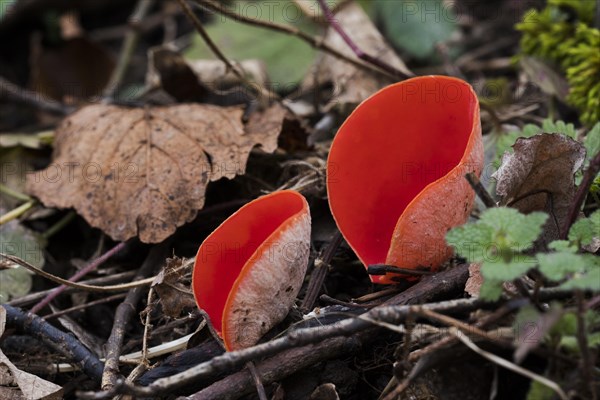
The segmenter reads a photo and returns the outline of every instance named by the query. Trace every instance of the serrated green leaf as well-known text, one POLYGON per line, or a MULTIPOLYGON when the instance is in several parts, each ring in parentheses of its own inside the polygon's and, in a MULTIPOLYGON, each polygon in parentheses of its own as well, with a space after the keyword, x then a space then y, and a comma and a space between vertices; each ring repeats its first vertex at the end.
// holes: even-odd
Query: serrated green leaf
POLYGON ((480 293, 479 295, 481 299, 489 301, 494 301, 498 300, 501 296, 503 291, 503 282, 490 279, 484 279, 483 283, 480 289, 480 293))
POLYGON ((587 158, 590 159, 600 152, 600 121, 588 132, 584 140, 584 145, 587 151, 587 158))
POLYGON ((570 228, 568 236, 569 240, 583 246, 588 245, 592 242, 593 238, 600 236, 600 210, 595 211, 589 218, 582 218, 575 222, 570 228))
POLYGON ((561 281, 571 274, 584 271, 586 266, 585 259, 580 255, 567 252, 558 252, 556 253, 547 253, 549 254, 540 253, 536 255, 539 264, 539 268, 543 275, 549 279, 555 281, 561 281))
POLYGON ((542 124, 542 128, 543 132, 550 133, 556 133, 565 135, 573 139, 576 139, 577 135, 576 129, 572 123, 568 123, 568 124, 563 121, 553 121, 550 119, 545 119, 542 124))
POLYGON ((493 228, 496 233, 494 239, 498 246, 509 248, 514 251, 523 251, 531 248, 534 241, 538 238, 542 231, 542 227, 548 217, 546 213, 536 212, 526 215, 520 213, 515 209, 503 207, 497 207, 487 210, 481 217, 480 222, 493 228))
MULTIPOLYGON (((566 123, 562 121, 554 121, 550 119, 545 119, 540 126, 533 124, 527 124, 520 130, 514 131, 510 131, 500 136, 497 142, 497 155, 496 164, 500 166, 500 159, 506 151, 512 152, 511 146, 513 146, 518 138, 528 138, 541 133, 555 133, 565 135, 573 139, 577 139, 577 132, 574 125, 570 123, 566 123)), ((597 139, 598 143, 600 147, 600 137, 595 137, 591 140, 593 144, 597 139)), ((598 129, 600 132, 600 123, 598 129)), ((588 135, 593 132, 589 131, 588 135)))
POLYGON ((485 250, 485 246, 491 243, 494 232, 492 228, 486 225, 479 223, 474 223, 455 228, 449 231, 446 236, 446 239, 449 245, 455 248, 456 252, 470 262, 476 262, 484 260, 485 250))
POLYGON ((508 263, 503 261, 485 261, 482 266, 481 271, 484 280, 488 279, 496 281, 511 281, 522 276, 536 265, 530 259, 508 263))
POLYGON ((557 241, 550 242, 548 245, 549 249, 559 252, 561 252, 576 253, 578 250, 577 246, 573 245, 570 241, 566 240, 555 240, 557 241))
POLYGON ((577 274, 571 279, 561 285, 560 284, 560 288, 569 290, 578 289, 585 290, 589 290, 595 292, 600 292, 600 268, 596 265, 589 268, 586 272, 581 274, 577 274))

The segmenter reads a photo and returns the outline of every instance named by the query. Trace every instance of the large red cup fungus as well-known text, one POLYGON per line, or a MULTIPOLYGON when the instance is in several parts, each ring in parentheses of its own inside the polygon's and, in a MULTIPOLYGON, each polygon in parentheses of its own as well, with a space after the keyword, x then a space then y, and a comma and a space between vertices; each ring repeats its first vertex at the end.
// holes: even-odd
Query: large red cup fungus
MULTIPOLYGON (((364 265, 385 264, 409 269, 424 268, 435 270, 452 255, 452 251, 445 242, 445 234, 450 228, 464 223, 468 218, 474 199, 474 193, 463 176, 471 171, 479 176, 483 167, 483 149, 478 100, 471 86, 462 80, 441 76, 425 76, 411 79, 386 87, 361 103, 347 119, 338 131, 332 144, 327 164, 327 187, 331 211, 342 234, 364 265)), ((372 277, 374 283, 392 283, 395 273, 372 277)))
POLYGON ((298 192, 286 190, 263 196, 245 205, 232 215, 204 240, 198 251, 193 271, 192 283, 194 295, 198 306, 206 311, 213 325, 222 337, 227 351, 236 350, 254 345, 270 329, 285 318, 298 293, 303 281, 308 263, 311 225, 309 207, 304 197, 298 192))

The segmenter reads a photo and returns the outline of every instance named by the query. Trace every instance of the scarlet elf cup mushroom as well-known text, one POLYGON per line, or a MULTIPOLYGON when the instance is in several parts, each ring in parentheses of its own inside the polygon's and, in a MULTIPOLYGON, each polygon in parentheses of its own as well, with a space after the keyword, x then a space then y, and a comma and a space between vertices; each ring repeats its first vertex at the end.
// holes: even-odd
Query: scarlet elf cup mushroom
MULTIPOLYGON (((462 80, 441 76, 425 76, 411 79, 386 87, 361 103, 341 126, 333 141, 327 163, 327 189, 331 211, 342 234, 364 265, 385 264, 409 269, 424 268, 435 270, 452 255, 452 251, 445 242, 445 234, 451 228, 466 222, 474 201, 475 194, 464 177, 466 173, 473 172, 479 176, 483 168, 483 149, 478 99, 471 86, 462 80)), ((378 283, 392 283, 395 273, 382 276, 371 276, 372 281, 378 283)))
POLYGON ((270 329, 286 317, 299 291, 307 269, 310 245, 311 224, 309 207, 304 197, 298 192, 287 190, 272 193, 258 198, 239 209, 206 238, 198 250, 193 271, 192 283, 194 295, 198 306, 206 311, 213 325, 222 337, 227 351, 236 350, 254 345, 270 329))

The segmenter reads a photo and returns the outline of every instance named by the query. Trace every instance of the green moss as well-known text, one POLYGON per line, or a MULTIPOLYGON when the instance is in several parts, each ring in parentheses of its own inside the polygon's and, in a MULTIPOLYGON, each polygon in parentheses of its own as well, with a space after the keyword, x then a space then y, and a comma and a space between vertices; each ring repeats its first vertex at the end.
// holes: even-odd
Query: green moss
POLYGON ((567 79, 571 89, 566 101, 580 112, 580 120, 587 125, 592 125, 600 119, 600 50, 600 31, 590 25, 594 18, 596 1, 568 0, 549 0, 547 7, 540 11, 536 10, 531 10, 526 13, 523 21, 515 26, 524 34, 521 40, 521 51, 526 54, 542 58, 559 66, 567 79))

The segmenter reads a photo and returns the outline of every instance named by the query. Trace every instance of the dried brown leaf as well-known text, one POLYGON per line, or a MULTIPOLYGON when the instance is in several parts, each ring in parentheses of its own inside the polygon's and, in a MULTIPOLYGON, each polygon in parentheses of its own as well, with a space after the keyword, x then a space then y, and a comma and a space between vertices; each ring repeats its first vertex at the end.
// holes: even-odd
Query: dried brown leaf
POLYGON ((475 297, 479 297, 482 284, 484 280, 481 271, 481 264, 475 263, 469 265, 469 277, 465 285, 465 292, 469 294, 470 296, 475 297))
POLYGON ((167 107, 128 108, 111 105, 95 105, 87 106, 65 119, 56 132, 54 158, 50 166, 27 177, 28 192, 39 198, 46 206, 62 208, 74 207, 92 226, 102 229, 115 240, 123 241, 138 235, 143 243, 157 243, 172 234, 177 227, 193 219, 204 203, 207 183, 223 178, 231 178, 244 173, 250 150, 258 144, 268 153, 277 149, 277 138, 280 129, 269 128, 264 130, 253 129, 247 132, 241 120, 243 112, 241 108, 194 104, 185 104, 167 107))
POLYGON ((193 295, 189 289, 190 285, 184 285, 181 283, 185 281, 186 275, 191 277, 191 264, 185 267, 184 259, 177 257, 166 259, 166 265, 160 272, 155 279, 152 286, 159 296, 164 314, 172 318, 179 318, 185 309, 196 308, 196 303, 193 295))
MULTIPOLYGON (((214 102, 221 104, 228 99, 242 103, 247 102, 252 91, 243 88, 243 83, 235 73, 229 70, 221 60, 188 60, 177 52, 166 47, 156 47, 148 50, 148 71, 146 75, 146 84, 152 87, 160 87, 170 95, 179 101, 183 102, 187 101, 214 102)), ((266 87, 268 83, 266 65, 258 60, 243 60, 237 65, 245 74, 248 80, 258 87, 266 87)))
POLYGON ((501 166, 493 176, 497 180, 496 193, 502 199, 501 204, 513 207, 526 214, 535 211, 545 211, 551 215, 544 229, 544 239, 546 243, 559 237, 559 230, 568 216, 569 210, 575 191, 574 175, 584 162, 586 151, 583 145, 565 136, 556 134, 540 134, 529 138, 519 138, 513 146, 514 153, 506 152, 503 157, 501 166))
MULTIPOLYGON (((324 52, 316 61, 312 72, 303 83, 304 88, 320 85, 330 81, 334 83, 334 91, 333 98, 325 108, 329 109, 336 106, 344 107, 348 105, 352 108, 383 87, 394 82, 370 71, 359 68, 324 52)), ((335 18, 358 47, 369 54, 395 67, 408 75, 412 75, 403 62, 389 45, 360 5, 352 2, 342 7, 336 14, 335 18)), ((326 43, 346 55, 355 58, 354 54, 342 38, 333 28, 329 27, 325 39, 326 43)))

